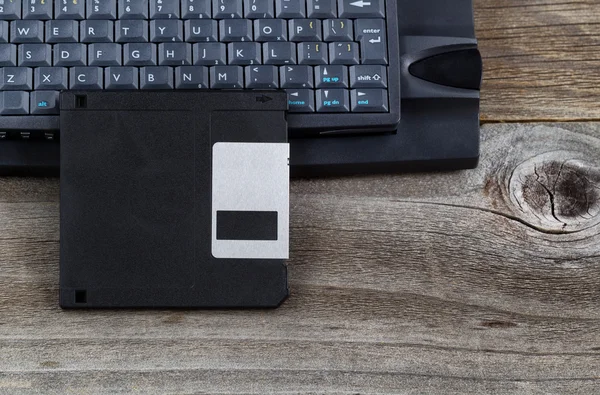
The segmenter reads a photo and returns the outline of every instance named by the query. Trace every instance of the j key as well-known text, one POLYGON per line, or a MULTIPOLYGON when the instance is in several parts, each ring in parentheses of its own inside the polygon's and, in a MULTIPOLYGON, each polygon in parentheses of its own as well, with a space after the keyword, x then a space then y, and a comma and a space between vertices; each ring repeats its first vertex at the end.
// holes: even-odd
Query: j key
POLYGON ((179 4, 179 0, 150 0, 150 19, 178 19, 180 16, 179 4))
POLYGON ((10 29, 8 21, 0 21, 0 43, 7 43, 9 40, 10 29))
POLYGON ((69 70, 69 81, 70 89, 75 89, 80 90, 84 89, 89 90, 103 89, 103 69, 99 67, 74 67, 69 70))
POLYGON ((11 44, 0 44, 0 67, 5 67, 16 66, 17 58, 17 45, 11 44))
POLYGON ((71 42, 78 42, 79 34, 79 22, 71 20, 52 20, 45 22, 46 38, 46 42, 50 43, 71 42))
POLYGON ((229 61, 228 64, 243 65, 252 65, 261 63, 261 47, 259 43, 249 42, 237 42, 228 44, 228 57, 229 61))
POLYGON ((175 68, 175 89, 207 89, 209 81, 208 67, 204 66, 183 66, 175 68))
POLYGON ((29 93, 27 92, 11 91, 13 92, 0 92, 0 115, 22 115, 29 114, 29 93))
POLYGON ((253 19, 266 18, 274 18, 274 5, 273 0, 244 0, 245 18, 253 19))
POLYGON ((5 67, 0 69, 0 90, 31 90, 33 85, 33 76, 31 68, 23 67, 5 67))
POLYGON ((183 41, 183 24, 181 20, 151 20, 150 23, 150 40, 153 42, 178 42, 183 41))
POLYGON ((42 21, 26 20, 18 20, 10 22, 11 32, 11 43, 43 43, 44 28, 44 24, 42 21))
POLYGON ((349 97, 348 90, 344 89, 321 89, 316 91, 316 108, 317 112, 350 112, 349 97))
POLYGON ((353 88, 387 88, 387 74, 385 66, 375 65, 361 65, 359 66, 354 66, 350 67, 350 86, 353 88))
POLYGON ((316 19, 293 19, 289 21, 290 41, 300 42, 303 41, 322 41, 322 28, 321 21, 316 19))
POLYGON ((329 43, 329 56, 331 64, 338 64, 353 65, 359 63, 359 51, 358 44, 354 42, 341 42, 337 43, 329 43))
POLYGON ((280 77, 281 75, 280 83, 282 88, 313 88, 313 69, 311 66, 295 65, 288 66, 280 66, 280 77))
POLYGON ((315 67, 315 79, 317 88, 346 88, 349 86, 348 81, 348 69, 344 66, 329 65, 327 66, 319 66, 315 67))
POLYGON ((323 43, 299 43, 298 46, 298 56, 299 64, 308 64, 313 65, 328 64, 328 49, 327 44, 323 43))
POLYGON ((205 42, 218 41, 218 28, 217 21, 213 20, 203 19, 193 19, 184 21, 185 42, 205 42))
MULTIPOLYGON (((23 19, 27 19, 46 20, 52 19, 53 12, 52 9, 52 1, 43 1, 29 0, 23 2, 23 19)), ((4 5, 8 2, 4 1, 4 5)))
POLYGON ((279 87, 279 78, 277 68, 274 66, 247 66, 245 69, 245 74, 246 88, 255 89, 275 89, 279 87))
POLYGON ((259 19, 254 21, 254 31, 255 41, 259 42, 276 41, 287 41, 287 25, 285 20, 279 19, 259 19))
POLYGON ((82 66, 86 65, 87 57, 87 49, 85 44, 65 43, 60 43, 53 46, 53 66, 82 66))
POLYGON ((93 43, 88 46, 88 65, 93 66, 118 66, 122 64, 122 49, 120 44, 108 43, 93 43))
POLYGON ((140 85, 141 89, 173 89, 174 86, 173 81, 173 67, 159 66, 157 67, 144 67, 140 69, 140 85))
POLYGON ((55 19, 63 19, 80 20, 85 19, 85 0, 55 0, 55 19))
POLYGON ((0 9, 0 20, 15 20, 21 18, 21 0, 9 0, 5 1, 0 9))
POLYGON ((18 65, 21 66, 36 67, 47 66, 51 66, 52 62, 52 50, 51 45, 47 44, 20 44, 18 50, 18 65))
POLYGON ((55 91, 38 91, 30 93, 30 110, 31 114, 40 115, 46 115, 59 114, 59 92, 55 91))
POLYGON ((360 41, 361 57, 361 64, 387 64, 387 45, 386 38, 385 21, 381 19, 357 19, 355 22, 355 31, 356 41, 360 41))
POLYGON ((219 22, 220 36, 220 41, 224 42, 241 41, 252 41, 252 23, 250 20, 242 19, 234 19, 232 20, 222 20, 219 22))
POLYGON ((323 21, 324 41, 328 42, 337 41, 354 41, 353 26, 352 21, 347 19, 331 19, 323 21))
POLYGON ((34 88, 37 90, 64 90, 68 89, 68 69, 64 67, 41 67, 34 69, 34 88))
POLYGON ((143 20, 120 20, 115 22, 115 33, 116 37, 115 41, 120 43, 129 42, 148 42, 148 22, 143 20))
POLYGON ((119 19, 148 19, 148 0, 118 0, 118 14, 119 19))
POLYGON ((213 17, 216 19, 224 19, 243 18, 243 11, 242 0, 213 0, 213 17))
POLYGON ((211 0, 182 0, 182 19, 196 19, 211 18, 211 0))
POLYGON ((264 44, 263 45, 263 64, 281 65, 296 64, 296 44, 289 42, 269 42, 264 44))
POLYGON ((225 65, 227 61, 227 52, 226 44, 220 43, 214 43, 201 43, 193 44, 193 57, 194 65, 225 65))
POLYGON ((320 18, 322 19, 327 18, 337 18, 337 0, 307 0, 308 18, 320 18))
POLYGON ((104 71, 105 89, 138 89, 139 83, 138 68, 134 67, 106 67, 104 71))
POLYGON ((123 45, 123 55, 124 59, 123 64, 126 66, 148 66, 157 64, 157 45, 149 43, 127 43, 123 45))
POLYGON ((115 0, 87 0, 87 19, 99 19, 112 20, 116 19, 117 15, 116 7, 118 2, 115 0))
POLYGON ((339 0, 339 16, 342 18, 385 18, 385 0, 358 0, 360 1, 352 0, 339 0))
POLYGON ((287 19, 298 18, 306 18, 306 0, 276 0, 276 12, 277 18, 287 19))
POLYGON ((352 112, 388 112, 388 94, 387 90, 381 89, 356 89, 351 91, 351 104, 352 112))
POLYGON ((80 32, 81 42, 87 43, 100 42, 113 42, 113 32, 114 30, 112 21, 102 20, 85 20, 80 22, 80 32))
POLYGON ((243 77, 243 68, 240 66, 216 66, 210 68, 210 87, 213 89, 239 89, 243 88, 243 77))
POLYGON ((288 98, 289 112, 300 113, 309 113, 315 111, 315 102, 314 91, 309 89, 300 89, 296 90, 292 89, 287 89, 288 98))
POLYGON ((191 65, 192 57, 192 45, 188 43, 163 43, 158 45, 158 53, 159 65, 166 66, 164 65, 178 66, 191 65))

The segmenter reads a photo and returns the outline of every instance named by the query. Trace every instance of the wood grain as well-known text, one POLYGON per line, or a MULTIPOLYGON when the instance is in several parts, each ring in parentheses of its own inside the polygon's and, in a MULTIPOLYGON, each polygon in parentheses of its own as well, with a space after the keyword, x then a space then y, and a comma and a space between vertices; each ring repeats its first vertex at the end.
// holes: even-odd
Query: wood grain
POLYGON ((477 170, 448 173, 300 180, 292 182, 290 283, 292 296, 280 309, 268 311, 61 311, 57 306, 58 264, 58 181, 53 179, 0 179, 0 393, 177 393, 486 394, 593 394, 600 386, 600 123, 552 125, 490 125, 483 128, 481 165, 477 170))

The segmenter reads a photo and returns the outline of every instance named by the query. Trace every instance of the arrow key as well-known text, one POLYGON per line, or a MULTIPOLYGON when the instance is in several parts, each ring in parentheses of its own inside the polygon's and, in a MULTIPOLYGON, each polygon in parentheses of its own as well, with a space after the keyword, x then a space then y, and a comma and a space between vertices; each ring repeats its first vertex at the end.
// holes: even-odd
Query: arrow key
POLYGON ((339 18, 385 18, 385 7, 384 0, 339 0, 339 18))
POLYGON ((317 108, 317 112, 349 112, 350 108, 349 103, 349 99, 348 90, 342 89, 321 89, 316 91, 317 108))
POLYGON ((287 89, 288 96, 289 112, 300 113, 307 113, 314 112, 314 91, 309 89, 297 89, 299 90, 287 89))
POLYGON ((326 66, 319 66, 315 67, 315 72, 316 88, 348 88, 348 71, 346 66, 336 65, 330 65, 326 66))
POLYGON ((351 100, 352 112, 369 113, 389 112, 388 95, 388 91, 381 89, 356 89, 351 91, 351 100))

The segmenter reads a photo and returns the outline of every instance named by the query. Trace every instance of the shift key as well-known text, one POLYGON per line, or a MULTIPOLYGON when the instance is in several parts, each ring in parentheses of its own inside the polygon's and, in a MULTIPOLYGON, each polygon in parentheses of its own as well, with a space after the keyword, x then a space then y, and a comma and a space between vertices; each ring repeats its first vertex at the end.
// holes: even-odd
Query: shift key
POLYGON ((351 88, 387 88, 387 70, 386 66, 376 65, 359 65, 350 67, 350 84, 351 88))

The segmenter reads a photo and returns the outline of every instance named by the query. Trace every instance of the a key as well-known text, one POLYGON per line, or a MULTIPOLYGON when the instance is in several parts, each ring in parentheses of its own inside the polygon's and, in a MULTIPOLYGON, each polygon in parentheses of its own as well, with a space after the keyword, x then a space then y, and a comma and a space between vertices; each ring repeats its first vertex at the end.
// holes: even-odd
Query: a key
POLYGON ((0 44, 0 67, 5 67, 16 66, 17 60, 17 45, 11 44, 0 44))
MULTIPOLYGON (((27 0, 23 2, 23 19, 48 20, 52 19, 53 14, 52 5, 52 1, 46 0, 27 0)), ((3 2, 6 4, 6 1, 3 2)))
POLYGON ((298 113, 310 113, 315 111, 315 102, 314 91, 309 89, 287 89, 288 99, 289 112, 298 113))
POLYGON ((371 113, 376 112, 388 112, 388 91, 383 89, 355 89, 351 91, 351 106, 352 112, 367 112, 371 113))
POLYGON ((287 65, 296 63, 296 44, 289 42, 270 42, 263 44, 263 64, 280 65, 287 65))
POLYGON ((301 89, 312 88, 314 87, 313 80, 313 67, 309 66, 299 65, 291 65, 287 66, 280 66, 280 73, 281 79, 280 83, 282 88, 297 88, 301 89))
POLYGON ((44 34, 44 24, 42 21, 28 20, 18 20, 10 22, 11 34, 11 43, 42 43, 44 34))
POLYGON ((324 66, 319 66, 315 67, 315 75, 316 87, 319 88, 331 89, 334 88, 348 88, 348 70, 346 66, 332 65, 328 65, 324 66))
POLYGON ((243 14, 243 9, 242 0, 213 0, 213 18, 218 19, 225 19, 242 18, 243 14))
POLYGON ((112 20, 116 19, 117 15, 117 0, 87 0, 87 19, 97 19, 112 20))
POLYGON ((385 66, 375 65, 361 65, 350 67, 350 88, 387 88, 387 71, 385 66))
POLYGON ((323 22, 324 41, 328 42, 339 41, 354 41, 353 25, 352 21, 347 19, 328 19, 323 22))
POLYGON ((182 19, 198 19, 211 18, 211 0, 182 0, 182 19))
POLYGON ((59 92, 55 91, 35 91, 30 93, 30 110, 31 114, 38 115, 48 115, 59 114, 59 92))
POLYGON ((210 85, 211 89, 242 89, 244 84, 243 68, 240 66, 215 66, 210 68, 210 85))
POLYGON ((1 21, 0 19, 0 43, 8 43, 9 41, 10 30, 10 26, 8 21, 1 21))
POLYGON ((118 15, 119 19, 148 19, 149 12, 148 0, 118 0, 118 15))
POLYGON ((85 19, 85 0, 55 0, 55 19, 61 19, 80 20, 85 19))
POLYGON ((220 34, 220 41, 225 42, 242 41, 240 42, 248 41, 252 41, 252 21, 245 19, 232 19, 228 20, 222 20, 219 22, 220 34))
POLYGON ((64 90, 68 89, 68 69, 65 67, 40 67, 34 69, 34 86, 35 90, 64 90))
POLYGON ((381 19, 357 19, 355 22, 355 31, 356 41, 360 41, 360 55, 362 64, 388 64, 387 51, 387 46, 385 21, 381 19))
POLYGON ((331 64, 336 64, 353 65, 359 63, 359 51, 358 44, 354 42, 340 42, 336 43, 329 43, 329 58, 331 64))
POLYGON ((275 89, 279 87, 279 79, 277 67, 273 66, 247 66, 245 69, 245 74, 246 88, 255 89, 275 89))
POLYGON ((5 0, 0 8, 0 20, 15 20, 21 18, 21 0, 5 0))
POLYGON ((245 18, 251 19, 268 18, 274 18, 274 5, 273 0, 244 0, 244 4, 245 18))
POLYGON ((80 32, 81 42, 88 43, 100 42, 104 43, 113 42, 113 32, 114 30, 112 21, 104 20, 85 20, 80 22, 80 32))
POLYGON ((261 63, 261 47, 259 43, 251 42, 237 42, 228 44, 228 64, 243 65, 252 65, 261 63))
POLYGON ((307 12, 309 18, 322 18, 320 19, 329 18, 337 18, 337 0, 307 0, 307 12))
POLYGON ((79 22, 71 20, 51 20, 46 22, 45 21, 46 39, 46 43, 52 43, 69 42, 74 43, 78 42, 79 34, 79 22))
POLYGON ((52 62, 52 50, 51 45, 47 44, 20 44, 18 50, 18 65, 21 66, 34 67, 51 66, 52 62))
POLYGON ((317 65, 324 64, 328 64, 328 48, 326 43, 308 43, 304 42, 298 44, 298 63, 301 64, 317 65))
POLYGON ((218 28, 217 21, 213 20, 203 19, 191 19, 184 22, 185 41, 193 43, 194 42, 207 42, 218 41, 218 28))
POLYGON ((188 43, 162 43, 158 45, 158 55, 159 65, 164 66, 178 66, 191 65, 192 61, 192 45, 188 43))
POLYGON ((67 43, 61 43, 53 45, 53 66, 85 66, 87 61, 87 49, 85 44, 67 43))
POLYGON ((106 67, 104 71, 105 89, 138 89, 139 83, 139 75, 138 68, 134 67, 106 67))
POLYGON ((208 89, 209 79, 208 67, 204 66, 183 66, 175 68, 175 89, 208 89))
POLYGON ((342 112, 349 112, 350 110, 348 89, 320 89, 316 91, 316 108, 317 112, 333 112, 337 113, 342 112))
POLYGON ((148 66, 157 65, 157 45, 149 43, 127 43, 123 45, 123 64, 126 66, 148 66))
POLYGON ((276 14, 277 18, 285 19, 300 18, 306 18, 306 0, 276 0, 276 14))
POLYGON ((173 68, 165 66, 160 66, 156 67, 142 67, 140 70, 140 89, 173 89, 174 86, 173 81, 173 68))
POLYGON ((120 66, 122 63, 122 49, 120 44, 110 43, 93 43, 88 46, 88 65, 93 66, 120 66))
POLYGON ((316 19, 291 19, 289 23, 290 41, 298 42, 307 41, 322 41, 322 28, 321 21, 316 19))
POLYGON ((4 92, 0 92, 0 115, 24 115, 29 114, 29 92, 13 91, 6 91, 4 92))
POLYGON ((225 65, 227 61, 226 44, 220 43, 216 43, 212 42, 210 43, 201 43, 193 44, 193 61, 194 65, 204 65, 208 66, 217 65, 225 65))
POLYGON ((148 42, 148 22, 143 20, 120 20, 115 22, 115 41, 120 43, 131 42, 148 42))
POLYGON ((279 19, 259 19, 254 21, 254 33, 255 41, 259 42, 278 41, 287 41, 287 24, 285 20, 279 19))
POLYGON ((150 19, 179 19, 180 15, 179 6, 180 8, 179 0, 150 0, 150 19))
POLYGON ((103 69, 100 67, 72 67, 69 71, 69 88, 73 90, 92 90, 103 89, 103 69))
POLYGON ((385 0, 339 0, 339 16, 342 18, 385 18, 385 0))
POLYGON ((183 24, 181 20, 151 20, 150 23, 150 40, 153 42, 178 42, 183 41, 183 24))
POLYGON ((0 69, 0 90, 31 90, 33 85, 33 78, 32 69, 27 67, 5 67, 0 69))

